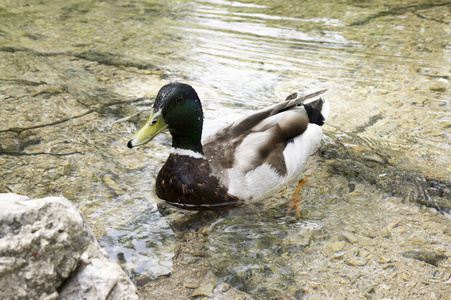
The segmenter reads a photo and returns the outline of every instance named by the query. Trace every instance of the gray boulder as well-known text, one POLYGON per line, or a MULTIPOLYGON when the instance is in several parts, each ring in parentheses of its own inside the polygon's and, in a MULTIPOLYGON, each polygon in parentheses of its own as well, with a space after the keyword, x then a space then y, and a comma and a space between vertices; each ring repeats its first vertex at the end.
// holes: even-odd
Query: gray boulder
POLYGON ((82 215, 67 199, 59 197, 53 197, 31 200, 27 197, 14 194, 0 194, 0 299, 138 299, 134 285, 120 267, 109 259, 105 251, 101 249, 93 234, 82 215))

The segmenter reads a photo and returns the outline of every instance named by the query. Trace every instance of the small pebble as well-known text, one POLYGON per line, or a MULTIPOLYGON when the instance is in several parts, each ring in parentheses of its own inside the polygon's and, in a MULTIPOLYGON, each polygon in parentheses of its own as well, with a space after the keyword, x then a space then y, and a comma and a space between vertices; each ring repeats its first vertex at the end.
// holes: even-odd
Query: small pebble
POLYGON ((366 265, 367 261, 365 258, 359 257, 352 257, 346 261, 347 264, 351 266, 362 266, 366 265))
POLYGON ((323 248, 325 251, 332 252, 337 252, 343 250, 346 244, 344 241, 335 241, 333 242, 329 242, 325 244, 323 248))
POLYGON ((196 280, 188 280, 183 283, 183 284, 185 288, 188 288, 195 289, 199 287, 199 282, 196 280))
POLYGON ((389 228, 385 227, 381 230, 381 233, 382 237, 387 238, 389 238, 391 236, 391 232, 389 228))
POLYGON ((359 256, 362 257, 368 257, 370 254, 370 252, 365 249, 363 249, 359 251, 359 256))
POLYGON ((331 257, 331 258, 336 259, 341 257, 347 252, 343 250, 341 251, 335 252, 331 257))
POLYGON ((391 259, 383 257, 381 257, 376 261, 379 263, 386 263, 391 262, 391 259))
POLYGON ((230 289, 230 285, 226 283, 220 283, 217 288, 217 290, 223 293, 228 291, 230 289))
POLYGON ((362 184, 355 184, 355 189, 348 195, 356 196, 363 195, 365 190, 365 186, 362 184))
POLYGON ((199 296, 203 296, 212 297, 215 286, 212 282, 208 281, 203 283, 197 288, 194 291, 191 296, 194 297, 199 296))
POLYGON ((192 264, 196 263, 199 259, 198 257, 190 256, 186 256, 182 258, 180 262, 182 264, 192 264))
POLYGON ((352 233, 347 231, 343 231, 342 234, 345 239, 350 243, 354 243, 358 242, 358 240, 352 233))

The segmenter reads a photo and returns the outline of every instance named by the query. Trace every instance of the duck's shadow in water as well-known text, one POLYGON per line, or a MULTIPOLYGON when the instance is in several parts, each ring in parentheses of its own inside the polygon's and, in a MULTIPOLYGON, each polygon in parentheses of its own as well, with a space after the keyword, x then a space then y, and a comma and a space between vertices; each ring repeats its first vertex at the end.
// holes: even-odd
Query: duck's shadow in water
MULTIPOLYGON (((285 212, 279 208, 285 205, 283 204, 269 205, 263 201, 253 203, 232 209, 218 210, 214 210, 194 211, 177 208, 161 200, 157 204, 158 210, 168 223, 172 230, 178 235, 182 234, 188 231, 198 231, 203 228, 209 227, 213 223, 221 219, 228 218, 245 218, 251 220, 270 220, 285 217, 285 212)), ((295 222, 297 220, 293 217, 292 217, 295 222)))

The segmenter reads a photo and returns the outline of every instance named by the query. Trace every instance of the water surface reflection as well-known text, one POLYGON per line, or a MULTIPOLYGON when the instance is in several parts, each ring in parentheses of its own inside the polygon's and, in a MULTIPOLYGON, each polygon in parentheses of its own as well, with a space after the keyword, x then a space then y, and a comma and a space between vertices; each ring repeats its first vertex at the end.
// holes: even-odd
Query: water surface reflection
MULTIPOLYGON (((168 81, 186 81, 196 88, 203 102, 208 131, 277 101, 294 91, 306 92, 327 88, 332 110, 322 151, 312 160, 309 185, 304 190, 304 209, 300 221, 285 216, 278 204, 288 197, 292 187, 259 206, 237 211, 213 224, 206 244, 216 276, 258 297, 278 297, 371 295, 371 290, 384 295, 413 298, 408 282, 395 274, 418 268, 418 273, 411 277, 430 295, 433 267, 413 265, 400 256, 403 248, 445 252, 451 248, 446 222, 439 216, 399 201, 405 198, 435 207, 449 201, 451 153, 449 99, 450 31, 449 4, 445 1, 344 1, 158 1, 17 1, 0 3, 0 63, 1 118, 8 121, 0 123, 1 153, 0 159, 1 191, 25 194, 31 197, 62 194, 81 208, 106 250, 124 266, 134 279, 145 273, 153 278, 171 269, 175 235, 155 208, 157 199, 151 192, 156 174, 169 153, 170 138, 164 134, 137 151, 125 148, 127 139, 145 119, 157 90, 168 81), (367 269, 376 270, 383 284, 365 273, 367 269), (305 228, 311 223, 321 229, 305 228), (359 242, 352 242, 352 235, 359 237, 359 242), (390 262, 380 264, 381 256, 390 262), (386 290, 392 280, 396 285, 386 290), (339 276, 340 270, 350 276, 339 276)), ((447 273, 439 268, 436 273, 445 278, 447 273)), ((440 296, 440 286, 444 278, 434 292, 440 296)))

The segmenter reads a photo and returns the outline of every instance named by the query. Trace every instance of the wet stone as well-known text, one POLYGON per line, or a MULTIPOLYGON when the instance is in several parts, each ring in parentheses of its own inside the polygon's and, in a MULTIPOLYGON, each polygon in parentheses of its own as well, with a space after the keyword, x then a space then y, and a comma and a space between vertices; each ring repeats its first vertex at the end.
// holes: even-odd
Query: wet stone
POLYGON ((352 257, 346 260, 346 264, 350 265, 351 266, 362 266, 366 265, 367 261, 368 260, 362 257, 352 257))
POLYGON ((142 274, 142 275, 135 279, 137 287, 138 286, 142 286, 150 282, 151 280, 152 282, 152 278, 145 274, 142 274))
POLYGON ((331 258, 336 259, 343 257, 347 252, 343 250, 342 251, 338 251, 334 253, 331 257, 331 258))
POLYGON ((20 147, 23 149, 29 146, 36 145, 40 143, 41 141, 41 139, 38 132, 35 130, 26 130, 20 134, 20 147))
POLYGON ((327 242, 323 247, 324 250, 328 252, 337 252, 342 250, 345 248, 346 244, 344 241, 335 241, 331 242, 327 242))
POLYGON ((192 264, 196 263, 199 259, 199 257, 191 256, 186 256, 182 258, 180 262, 182 264, 192 264))
POLYGON ((447 258, 447 256, 442 253, 431 252, 425 251, 407 251, 409 252, 404 252, 402 255, 407 258, 415 259, 420 260, 426 262, 435 266, 438 266, 439 263, 447 258))
POLYGON ((349 195, 354 196, 359 196, 364 194, 365 192, 365 187, 364 185, 360 183, 357 183, 352 185, 352 190, 349 195))
POLYGON ((436 234, 446 233, 448 225, 438 223, 436 222, 427 222, 429 223, 424 223, 422 224, 423 228, 431 231, 436 234))
POLYGON ((197 289, 199 286, 199 281, 200 280, 191 278, 187 280, 183 283, 184 287, 192 289, 197 289))
POLYGON ((288 246, 292 246, 305 247, 309 245, 313 237, 312 236, 312 232, 308 230, 299 230, 301 231, 296 231, 287 236, 288 237, 284 240, 284 244, 288 246))
POLYGON ((375 238, 377 236, 377 232, 376 230, 372 228, 368 228, 367 230, 365 229, 361 231, 363 234, 370 238, 375 238))
POLYGON ((407 244, 412 246, 417 247, 425 245, 428 239, 428 238, 425 234, 421 234, 413 233, 408 239, 407 244))
POLYGON ((0 153, 18 153, 20 150, 19 134, 14 132, 0 132, 0 153))
POLYGON ((381 232, 381 236, 385 238, 389 238, 391 235, 391 230, 389 228, 385 227, 383 228, 382 228, 381 232))
POLYGON ((353 243, 357 243, 359 240, 354 234, 348 231, 343 231, 342 234, 345 239, 350 243, 353 244, 353 243))
POLYGON ((377 262, 382 264, 391 262, 393 261, 389 258, 384 257, 380 257, 377 261, 377 262))
POLYGON ((361 249, 359 252, 359 256, 362 257, 368 257, 372 254, 367 250, 365 249, 361 249))
POLYGON ((199 296, 203 296, 212 297, 215 286, 215 284, 211 282, 207 281, 208 282, 202 282, 199 287, 194 290, 194 292, 190 295, 193 297, 199 296))
POLYGON ((216 288, 218 291, 223 293, 228 291, 230 289, 230 285, 226 283, 220 283, 216 288))
POLYGON ((451 225, 447 225, 446 228, 445 232, 447 235, 451 236, 451 225))

